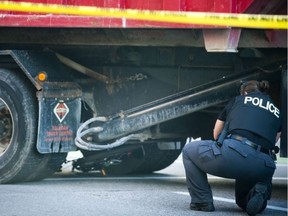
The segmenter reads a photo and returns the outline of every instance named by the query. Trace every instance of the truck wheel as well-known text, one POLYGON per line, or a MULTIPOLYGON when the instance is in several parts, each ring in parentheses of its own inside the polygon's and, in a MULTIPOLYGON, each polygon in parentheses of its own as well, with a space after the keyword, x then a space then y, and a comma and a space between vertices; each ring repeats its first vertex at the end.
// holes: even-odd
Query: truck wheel
POLYGON ((145 152, 144 162, 132 173, 150 173, 156 171, 161 170, 167 167, 173 163, 178 157, 180 154, 184 145, 184 143, 182 144, 181 149, 177 150, 163 150, 159 149, 156 143, 153 143, 149 144, 145 144, 143 145, 145 152))
POLYGON ((98 153, 83 150, 81 151, 84 157, 74 161, 73 167, 81 171, 86 172, 97 170, 102 170, 102 173, 106 175, 123 175, 133 173, 149 173, 166 168, 174 162, 180 154, 182 149, 184 145, 184 142, 181 142, 181 147, 176 150, 165 150, 159 149, 157 143, 147 143, 140 145, 132 144, 130 150, 127 144, 128 150, 116 150, 110 150, 113 152, 108 152, 101 157, 98 153))
POLYGON ((114 165, 107 166, 109 167, 104 168, 106 174, 109 175, 124 175, 132 173, 144 162, 144 155, 143 148, 139 148, 134 150, 126 152, 111 160, 112 164, 115 160, 114 165), (118 158, 120 162, 121 160, 121 163, 117 164, 117 160, 118 158))
POLYGON ((118 165, 114 166, 109 166, 106 170, 107 174, 112 175, 117 175, 135 173, 140 174, 147 173, 151 173, 165 168, 172 164, 176 160, 180 154, 184 143, 181 147, 181 149, 175 150, 163 150, 159 149, 157 143, 146 143, 142 145, 142 149, 138 149, 137 151, 132 151, 131 154, 127 154, 122 163, 118 165))
POLYGON ((88 172, 96 170, 101 170, 103 175, 123 175, 131 173, 139 166, 143 163, 144 153, 143 147, 140 145, 132 145, 131 148, 127 146, 124 146, 125 150, 121 149, 121 147, 116 148, 105 152, 106 151, 101 152, 97 152, 82 150, 81 151, 84 157, 77 160, 73 162, 73 168, 79 170, 83 172, 88 172))
POLYGON ((0 183, 11 183, 36 180, 40 179, 52 174, 54 171, 60 167, 66 156, 65 154, 55 155, 44 155, 37 152, 36 147, 37 133, 38 109, 35 91, 27 79, 19 72, 0 69, 0 183))

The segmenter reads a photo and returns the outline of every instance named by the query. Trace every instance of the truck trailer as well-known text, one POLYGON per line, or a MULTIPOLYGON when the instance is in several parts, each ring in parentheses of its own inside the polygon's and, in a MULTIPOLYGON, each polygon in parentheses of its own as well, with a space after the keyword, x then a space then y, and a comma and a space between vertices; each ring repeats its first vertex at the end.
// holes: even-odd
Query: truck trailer
POLYGON ((277 26, 277 22, 287 21, 287 2, 283 0, 151 0, 28 0, 23 1, 13 0, 0 3, 0 183, 11 183, 40 180, 49 176, 60 169, 70 151, 81 151, 83 158, 73 161, 73 168, 84 172, 99 171, 106 175, 121 175, 133 173, 150 173, 167 167, 179 156, 188 137, 207 139, 211 139, 215 120, 229 99, 239 94, 240 84, 248 80, 269 80, 271 87, 270 95, 282 112, 283 117, 280 156, 287 157, 287 28, 282 29, 277 26), (250 18, 241 26, 234 26, 229 24, 236 20, 242 15, 250 18), (260 23, 275 22, 275 27, 262 27, 249 25, 253 20, 260 23), (194 14, 205 14, 201 24, 188 19, 194 14), (220 25, 214 22, 209 22, 209 17, 227 23, 220 25), (68 9, 85 12, 82 14, 67 13, 68 9), (89 14, 90 10, 102 13, 96 16, 89 14), (178 18, 185 18, 188 22, 177 22, 178 18), (161 17, 154 20, 150 16, 161 17))

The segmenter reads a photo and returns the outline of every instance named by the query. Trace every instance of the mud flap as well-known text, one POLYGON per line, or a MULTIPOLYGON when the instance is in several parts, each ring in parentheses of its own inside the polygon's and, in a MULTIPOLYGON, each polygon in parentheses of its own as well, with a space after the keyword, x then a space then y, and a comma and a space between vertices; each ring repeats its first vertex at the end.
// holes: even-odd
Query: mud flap
POLYGON ((81 94, 82 92, 80 88, 76 83, 66 82, 51 82, 44 84, 42 91, 38 92, 37 96, 39 101, 39 118, 38 129, 37 150, 41 153, 54 153, 67 152, 72 151, 77 149, 76 144, 75 146, 74 141, 76 134, 77 128, 79 127, 81 114, 81 94))

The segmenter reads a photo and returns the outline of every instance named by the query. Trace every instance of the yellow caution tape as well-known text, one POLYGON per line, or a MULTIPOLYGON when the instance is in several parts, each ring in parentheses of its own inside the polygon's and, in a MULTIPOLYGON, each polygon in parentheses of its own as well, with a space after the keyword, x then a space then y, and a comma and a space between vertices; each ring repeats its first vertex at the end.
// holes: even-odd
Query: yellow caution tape
POLYGON ((140 20, 185 24, 206 25, 214 26, 237 27, 250 28, 273 29, 288 29, 288 23, 287 25, 288 15, 274 15, 252 14, 242 14, 220 13, 192 12, 164 11, 139 10, 133 9, 126 9, 104 8, 85 6, 59 5, 55 4, 43 4, 23 2, 18 2, 0 1, 0 10, 10 11, 29 12, 52 14, 91 16, 101 17, 122 18, 140 20))

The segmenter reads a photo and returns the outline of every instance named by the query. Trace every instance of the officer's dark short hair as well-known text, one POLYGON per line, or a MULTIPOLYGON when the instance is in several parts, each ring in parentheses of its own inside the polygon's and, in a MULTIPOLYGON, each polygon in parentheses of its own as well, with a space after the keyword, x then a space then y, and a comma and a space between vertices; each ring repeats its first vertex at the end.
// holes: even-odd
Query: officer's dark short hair
POLYGON ((265 80, 258 82, 260 81, 255 80, 252 80, 244 82, 241 84, 240 91, 241 95, 244 95, 246 91, 247 93, 260 91, 260 92, 268 94, 268 91, 270 87, 269 82, 265 80))

